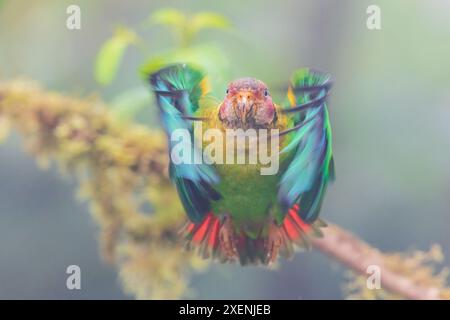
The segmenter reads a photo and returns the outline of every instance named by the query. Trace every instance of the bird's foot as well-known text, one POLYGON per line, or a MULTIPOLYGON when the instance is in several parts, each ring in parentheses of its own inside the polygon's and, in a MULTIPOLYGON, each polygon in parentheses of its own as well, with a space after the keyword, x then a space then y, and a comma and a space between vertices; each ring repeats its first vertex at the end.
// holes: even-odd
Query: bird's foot
POLYGON ((225 215, 225 219, 220 229, 219 233, 219 237, 220 243, 222 250, 229 259, 234 259, 237 255, 237 250, 235 245, 236 241, 234 232, 230 217, 225 215))
POLYGON ((282 233, 280 227, 278 226, 273 222, 271 222, 269 226, 268 233, 267 237, 265 241, 265 248, 267 253, 266 260, 267 264, 271 264, 276 261, 279 251, 282 245, 283 241, 282 233))

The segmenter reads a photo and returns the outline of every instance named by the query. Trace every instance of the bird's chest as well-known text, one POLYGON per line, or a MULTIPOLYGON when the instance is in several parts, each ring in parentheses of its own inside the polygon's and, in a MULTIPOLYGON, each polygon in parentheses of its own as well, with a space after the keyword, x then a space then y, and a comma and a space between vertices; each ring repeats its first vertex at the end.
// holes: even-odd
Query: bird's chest
POLYGON ((265 222, 269 217, 271 207, 276 203, 277 187, 277 183, 278 179, 277 175, 268 176, 260 174, 260 168, 255 165, 216 165, 217 171, 221 179, 217 189, 222 194, 222 199, 213 204, 214 213, 219 214, 229 214, 237 224, 257 224, 265 222))
POLYGON ((280 155, 280 141, 264 140, 268 137, 252 136, 250 132, 245 132, 239 144, 239 137, 231 131, 226 132, 215 123, 204 123, 201 131, 197 131, 197 145, 201 146, 204 159, 210 162, 215 168, 220 177, 220 183, 215 187, 221 195, 221 199, 212 203, 213 212, 217 215, 230 215, 237 226, 246 229, 256 230, 268 221, 271 214, 271 210, 277 203, 278 183, 286 161, 286 155, 280 155))

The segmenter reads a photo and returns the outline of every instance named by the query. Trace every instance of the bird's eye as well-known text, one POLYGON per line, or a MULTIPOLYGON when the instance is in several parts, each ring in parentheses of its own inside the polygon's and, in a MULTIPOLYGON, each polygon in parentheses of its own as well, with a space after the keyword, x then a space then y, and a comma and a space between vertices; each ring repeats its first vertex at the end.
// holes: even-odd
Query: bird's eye
POLYGON ((264 96, 267 97, 269 93, 268 94, 268 90, 265 90, 264 92, 264 96))
POLYGON ((227 89, 226 92, 227 95, 229 93, 229 89, 227 89))

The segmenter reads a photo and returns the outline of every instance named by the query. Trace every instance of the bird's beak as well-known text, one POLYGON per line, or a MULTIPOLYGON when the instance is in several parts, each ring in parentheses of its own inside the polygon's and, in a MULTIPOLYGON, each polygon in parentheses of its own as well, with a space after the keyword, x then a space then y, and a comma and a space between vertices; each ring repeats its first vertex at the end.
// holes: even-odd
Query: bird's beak
POLYGON ((254 103, 254 96, 252 92, 250 91, 241 91, 237 93, 237 113, 242 123, 244 123, 247 121, 247 117, 248 115, 252 110, 254 103))

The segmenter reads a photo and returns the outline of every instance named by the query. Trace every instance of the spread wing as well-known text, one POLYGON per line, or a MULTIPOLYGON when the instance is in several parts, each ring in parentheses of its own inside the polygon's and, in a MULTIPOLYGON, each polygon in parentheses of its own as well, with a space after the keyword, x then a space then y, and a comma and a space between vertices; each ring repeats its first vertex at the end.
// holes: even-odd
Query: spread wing
POLYGON ((304 222, 313 222, 318 216, 328 182, 334 178, 334 166, 331 143, 331 130, 326 101, 331 84, 329 76, 306 69, 300 69, 293 74, 288 91, 288 99, 290 106, 281 111, 292 118, 293 127, 279 134, 288 135, 288 143, 280 152, 293 153, 292 159, 283 173, 279 182, 278 199, 284 214, 297 203, 299 207, 298 215, 304 222))
POLYGON ((190 220, 195 223, 201 222, 211 208, 211 201, 220 199, 220 194, 214 189, 214 185, 218 183, 219 179, 213 167, 205 164, 196 164, 192 161, 182 161, 178 154, 170 152, 176 147, 190 155, 190 159, 201 159, 201 153, 195 145, 193 139, 193 126, 191 122, 202 119, 196 117, 195 113, 199 107, 199 100, 204 93, 204 77, 201 72, 185 65, 173 65, 158 71, 150 76, 150 81, 160 113, 162 124, 168 136, 170 157, 170 176, 176 186, 180 198, 190 220))

